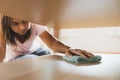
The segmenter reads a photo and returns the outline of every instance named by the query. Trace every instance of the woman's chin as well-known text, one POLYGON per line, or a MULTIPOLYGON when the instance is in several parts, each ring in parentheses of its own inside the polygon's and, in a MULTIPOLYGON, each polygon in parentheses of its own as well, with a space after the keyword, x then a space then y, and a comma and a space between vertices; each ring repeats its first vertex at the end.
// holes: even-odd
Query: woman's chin
POLYGON ((25 32, 21 33, 18 34, 20 35, 25 35, 27 33, 25 32))

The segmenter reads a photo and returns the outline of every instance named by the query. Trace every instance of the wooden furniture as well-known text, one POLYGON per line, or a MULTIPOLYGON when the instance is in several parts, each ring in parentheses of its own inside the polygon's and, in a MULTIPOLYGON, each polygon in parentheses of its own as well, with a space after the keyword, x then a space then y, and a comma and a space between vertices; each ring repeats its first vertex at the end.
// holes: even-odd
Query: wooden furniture
POLYGON ((21 19, 26 20, 43 25, 46 25, 50 27, 54 28, 54 34, 56 38, 59 38, 59 33, 60 29, 67 28, 72 28, 97 27, 109 27, 120 26, 120 4, 119 6, 120 0, 83 0, 0 0, 0 14, 2 14, 14 17, 21 19))
POLYGON ((116 26, 120 26, 120 4, 119 6, 120 0, 84 0, 0 0, 0 13, 15 17, 22 19, 28 20, 36 23, 43 24, 45 24, 44 25, 52 22, 53 24, 52 28, 55 24, 60 25, 55 27, 64 28, 72 28, 89 27, 105 27, 116 26))
POLYGON ((28 59, 22 60, 11 62, 0 63, 0 80, 120 80, 120 54, 98 54, 102 56, 102 60, 101 63, 93 63, 79 64, 75 64, 67 62, 63 60, 61 55, 48 55, 35 58, 28 59))

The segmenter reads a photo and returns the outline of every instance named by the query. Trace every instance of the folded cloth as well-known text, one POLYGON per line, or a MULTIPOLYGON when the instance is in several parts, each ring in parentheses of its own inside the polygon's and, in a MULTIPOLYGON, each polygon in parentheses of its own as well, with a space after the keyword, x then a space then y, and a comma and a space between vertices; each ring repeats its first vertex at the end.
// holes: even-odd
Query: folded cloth
POLYGON ((102 57, 98 55, 93 56, 95 57, 89 58, 85 58, 81 56, 71 56, 73 57, 63 56, 62 58, 67 61, 74 63, 85 63, 98 62, 102 59, 102 57))

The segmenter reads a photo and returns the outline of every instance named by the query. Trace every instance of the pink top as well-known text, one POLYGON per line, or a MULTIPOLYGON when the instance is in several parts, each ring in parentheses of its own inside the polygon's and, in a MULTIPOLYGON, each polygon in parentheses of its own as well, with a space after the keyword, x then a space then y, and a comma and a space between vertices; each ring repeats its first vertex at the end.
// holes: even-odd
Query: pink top
POLYGON ((40 46, 37 42, 36 44, 35 38, 40 35, 40 34, 46 30, 48 29, 44 26, 32 23, 29 23, 29 26, 31 26, 31 34, 30 38, 25 41, 26 42, 22 43, 15 38, 15 39, 17 46, 12 45, 10 44, 6 44, 6 54, 5 61, 9 61, 11 59, 20 55, 28 54, 33 52, 37 50, 37 49, 41 47, 40 46))

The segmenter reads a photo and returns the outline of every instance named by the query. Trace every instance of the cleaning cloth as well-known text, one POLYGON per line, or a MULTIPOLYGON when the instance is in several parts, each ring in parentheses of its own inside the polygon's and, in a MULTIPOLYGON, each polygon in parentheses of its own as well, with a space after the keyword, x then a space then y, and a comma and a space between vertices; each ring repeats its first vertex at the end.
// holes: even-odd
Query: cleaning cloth
POLYGON ((98 55, 96 55, 91 58, 85 58, 81 56, 71 56, 73 57, 63 56, 62 58, 67 61, 74 63, 85 63, 98 62, 102 59, 102 57, 98 55))

